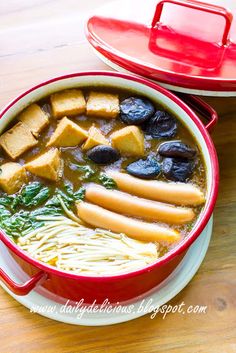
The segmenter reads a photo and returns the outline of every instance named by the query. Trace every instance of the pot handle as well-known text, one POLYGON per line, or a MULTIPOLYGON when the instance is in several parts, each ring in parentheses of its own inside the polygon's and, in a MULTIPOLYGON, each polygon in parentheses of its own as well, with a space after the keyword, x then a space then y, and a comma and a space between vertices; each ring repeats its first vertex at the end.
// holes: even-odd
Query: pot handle
POLYGON ((223 7, 210 4, 202 2, 198 2, 189 0, 188 1, 184 0, 162 0, 157 4, 156 8, 152 22, 151 26, 153 29, 160 20, 164 4, 168 3, 185 7, 217 15, 223 17, 225 20, 225 25, 223 34, 222 39, 222 45, 227 45, 229 32, 233 18, 233 16, 231 12, 224 8, 223 7))
POLYGON ((199 97, 187 94, 180 93, 178 92, 174 92, 175 96, 176 95, 182 100, 186 103, 198 113, 205 118, 208 122, 205 126, 205 128, 209 131, 207 132, 212 132, 213 128, 217 124, 218 120, 218 115, 217 113, 211 106, 201 99, 199 97))
POLYGON ((47 274, 43 271, 41 271, 34 275, 27 281, 23 284, 19 284, 15 282, 0 268, 0 280, 15 294, 21 296, 27 295, 28 293, 36 287, 36 285, 43 281, 47 280, 47 274))

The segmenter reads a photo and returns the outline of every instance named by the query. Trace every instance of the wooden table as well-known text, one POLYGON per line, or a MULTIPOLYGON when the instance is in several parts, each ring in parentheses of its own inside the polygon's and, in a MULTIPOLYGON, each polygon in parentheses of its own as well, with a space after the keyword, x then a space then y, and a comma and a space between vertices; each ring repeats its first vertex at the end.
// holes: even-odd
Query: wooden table
MULTIPOLYGON (((0 288, 0 353, 32 353, 36 352, 55 353, 74 353, 117 352, 122 353, 141 352, 155 353, 159 352, 180 353, 231 353, 236 352, 236 227, 235 219, 236 203, 236 98, 223 99, 219 98, 207 98, 206 100, 216 108, 220 117, 219 123, 214 132, 213 137, 219 156, 221 180, 219 197, 214 215, 214 232, 208 253, 200 269, 194 278, 182 292, 171 301, 172 306, 184 301, 186 305, 208 305, 207 314, 192 315, 170 314, 164 320, 159 314, 152 321, 148 315, 128 323, 106 327, 79 327, 55 322, 35 314, 30 314, 28 310, 19 304, 0 288)), ((0 108, 15 96, 32 85, 54 76, 81 70, 103 69, 110 70, 94 54, 86 42, 83 33, 83 19, 88 10, 92 10, 97 6, 103 4, 105 0, 88 1, 76 0, 7 0, 0 3, 0 108)))

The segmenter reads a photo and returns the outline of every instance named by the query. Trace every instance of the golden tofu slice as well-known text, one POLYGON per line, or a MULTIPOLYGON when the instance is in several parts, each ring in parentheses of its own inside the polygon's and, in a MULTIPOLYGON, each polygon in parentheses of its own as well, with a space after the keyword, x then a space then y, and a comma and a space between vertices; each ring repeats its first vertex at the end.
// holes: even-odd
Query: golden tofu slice
POLYGON ((113 147, 119 150, 121 154, 129 156, 143 156, 144 154, 144 136, 140 128, 136 126, 128 126, 112 133, 110 137, 112 142, 113 147))
POLYGON ((40 132, 49 124, 49 119, 46 113, 36 104, 32 104, 28 107, 19 115, 18 120, 22 122, 26 125, 27 125, 31 132, 37 137, 40 132))
POLYGON ((53 116, 57 118, 60 118, 66 115, 78 115, 84 113, 86 109, 86 103, 82 91, 78 89, 69 89, 59 92, 55 93, 50 96, 51 104, 52 108, 53 116))
POLYGON ((29 129, 28 126, 21 122, 20 122, 15 125, 9 130, 4 133, 0 138, 0 144, 1 146, 5 151, 12 159, 16 159, 17 158, 29 149, 37 145, 38 142, 33 135, 29 129))
POLYGON ((60 152, 59 150, 55 148, 56 149, 51 149, 38 157, 37 157, 30 162, 28 162, 25 166, 25 168, 33 174, 37 175, 37 176, 48 179, 53 181, 57 181, 59 179, 62 169, 62 161, 60 157, 60 152))
POLYGON ((62 118, 64 119, 61 119, 56 128, 56 129, 50 138, 47 144, 47 146, 68 147, 76 146, 81 144, 81 143, 85 141, 88 135, 87 131, 83 129, 78 125, 66 117, 62 118))
POLYGON ((97 129, 94 125, 92 126, 91 126, 88 132, 88 137, 82 147, 83 150, 88 150, 95 146, 100 145, 109 145, 109 142, 101 132, 99 129, 97 129))
POLYGON ((87 115, 90 116, 97 116, 103 118, 116 118, 118 115, 120 110, 119 107, 119 98, 117 94, 112 94, 97 92, 90 92, 87 103, 87 115))
POLYGON ((27 176, 26 172, 25 167, 20 165, 20 164, 13 162, 9 162, 4 164, 0 167, 0 186, 5 192, 9 194, 13 194, 20 190, 23 185, 27 182, 27 176))

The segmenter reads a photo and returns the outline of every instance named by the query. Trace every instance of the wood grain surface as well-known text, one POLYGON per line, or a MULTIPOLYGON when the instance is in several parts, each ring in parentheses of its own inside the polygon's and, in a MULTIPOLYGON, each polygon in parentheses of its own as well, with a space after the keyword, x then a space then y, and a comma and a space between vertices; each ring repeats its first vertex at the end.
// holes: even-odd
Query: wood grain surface
MULTIPOLYGON (((219 196, 214 215, 214 230, 208 253, 199 271, 189 285, 169 303, 173 305, 183 302, 187 305, 208 305, 207 314, 170 314, 164 319, 159 314, 152 321, 149 315, 127 323, 106 327, 89 327, 75 326, 59 323, 29 312, 0 288, 0 353, 33 353, 37 352, 54 353, 95 353, 100 352, 123 353, 140 352, 155 353, 159 352, 180 353, 236 353, 236 224, 235 220, 236 208, 236 98, 205 98, 216 109, 220 115, 219 123, 212 136, 216 146, 219 158, 221 179, 219 196)), ((111 70, 96 57, 84 38, 83 29, 84 18, 99 5, 104 4, 104 0, 7 0, 0 3, 0 108, 22 91, 39 82, 54 76, 82 70, 102 69, 111 70)))

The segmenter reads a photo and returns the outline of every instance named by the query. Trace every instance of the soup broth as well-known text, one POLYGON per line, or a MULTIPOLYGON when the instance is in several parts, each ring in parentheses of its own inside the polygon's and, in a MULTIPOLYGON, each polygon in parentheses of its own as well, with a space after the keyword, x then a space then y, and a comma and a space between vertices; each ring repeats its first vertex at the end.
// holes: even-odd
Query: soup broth
POLYGON ((28 107, 16 117, 0 137, 1 153, 0 195, 1 227, 21 248, 37 259, 64 270, 78 273, 103 275, 124 272, 145 266, 164 255, 190 233, 204 205, 206 186, 206 172, 201 151, 187 127, 182 124, 177 116, 145 97, 138 97, 131 91, 117 89, 88 87, 61 91, 46 97, 28 107))

